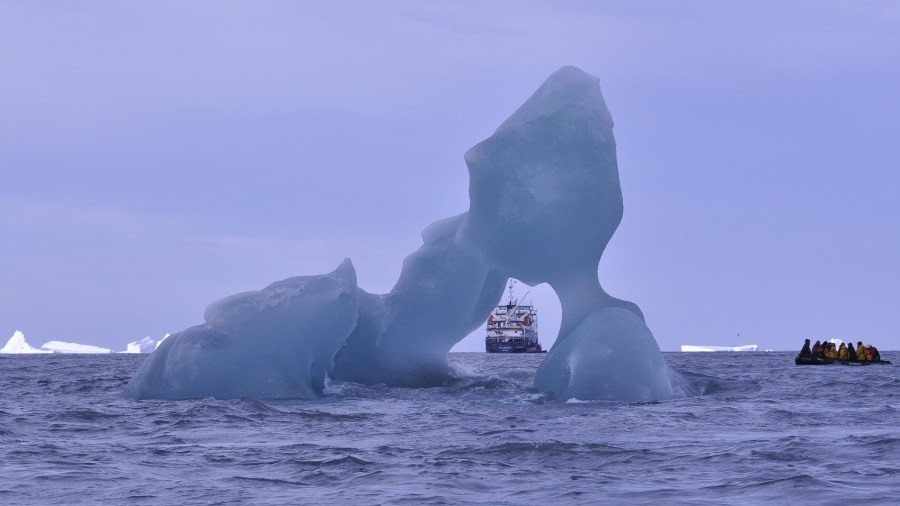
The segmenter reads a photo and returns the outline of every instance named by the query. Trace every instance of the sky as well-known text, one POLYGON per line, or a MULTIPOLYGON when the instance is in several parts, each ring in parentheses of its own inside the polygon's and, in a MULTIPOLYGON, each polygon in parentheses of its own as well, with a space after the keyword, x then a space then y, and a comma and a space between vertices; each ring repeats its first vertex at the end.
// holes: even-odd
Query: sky
MULTIPOLYGON (((0 342, 21 329, 32 346, 53 339, 123 349, 128 342, 175 332, 203 322, 203 309, 212 301, 292 276, 327 273, 351 257, 365 291, 388 293, 426 225, 468 209, 468 175, 462 153, 488 136, 557 68, 572 64, 598 77, 614 120, 625 214, 600 263, 599 279, 609 294, 638 303, 663 352, 685 345, 759 345, 761 349, 798 350, 804 338, 862 340, 886 349, 900 350, 900 198, 900 3, 888 1, 681 1, 536 1, 158 2, 1 0, 0 14, 0 342)), ((559 301, 545 284, 527 294, 539 309, 542 341, 549 348, 559 326, 559 301)), ((454 351, 483 351, 481 328, 455 346, 454 351)))

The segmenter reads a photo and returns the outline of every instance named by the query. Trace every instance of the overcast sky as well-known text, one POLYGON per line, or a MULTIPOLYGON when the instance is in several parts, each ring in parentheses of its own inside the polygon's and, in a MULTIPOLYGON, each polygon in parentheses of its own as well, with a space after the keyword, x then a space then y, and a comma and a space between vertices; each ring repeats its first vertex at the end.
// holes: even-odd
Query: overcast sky
MULTIPOLYGON (((124 349, 126 343, 199 324, 208 302, 292 276, 330 272, 345 256, 353 259, 362 289, 387 293, 427 224, 468 209, 465 150, 488 136, 558 67, 573 64, 598 77, 614 120, 626 214, 601 263, 600 280, 610 294, 637 302, 664 352, 686 344, 734 345, 754 343, 768 349, 798 349, 805 337, 861 340, 900 350, 900 2, 686 2, 360 1, 356 2, 0 1, 0 342, 21 329, 32 346, 53 339, 124 349)), ((560 307, 551 289, 541 285, 528 295, 540 309, 544 347, 555 339, 560 307)), ((483 351, 481 329, 454 348, 459 351, 483 351)))

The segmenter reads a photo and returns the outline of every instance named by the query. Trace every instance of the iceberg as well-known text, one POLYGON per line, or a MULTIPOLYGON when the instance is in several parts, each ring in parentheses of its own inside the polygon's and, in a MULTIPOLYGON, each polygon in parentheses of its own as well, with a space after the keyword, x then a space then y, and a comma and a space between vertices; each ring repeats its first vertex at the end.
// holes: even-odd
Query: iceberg
POLYGON ((123 353, 137 354, 150 353, 156 349, 157 343, 148 336, 138 341, 127 343, 126 349, 123 353))
POLYGON ((329 275, 288 278, 256 292, 235 295, 210 304, 205 313, 206 323, 185 330, 162 341, 127 385, 124 394, 136 398, 245 397, 279 397, 310 398, 323 395, 325 379, 412 387, 438 385, 448 377, 447 357, 451 347, 483 323, 501 296, 508 277, 530 284, 548 283, 559 296, 564 314, 559 336, 536 373, 535 388, 557 399, 661 400, 674 397, 678 380, 669 370, 637 304, 607 295, 598 279, 599 260, 624 214, 612 120, 596 78, 574 67, 562 67, 489 137, 470 149, 464 157, 470 176, 468 212, 432 223, 422 234, 423 245, 405 259, 399 280, 388 294, 371 294, 357 287, 355 271, 348 260, 329 275))
POLYGON ((111 349, 96 346, 65 342, 56 340, 44 342, 40 348, 34 348, 28 344, 22 332, 17 330, 7 343, 0 349, 0 353, 5 354, 49 354, 53 353, 76 354, 107 354, 111 352, 111 349))
POLYGON ((41 354, 52 353, 52 351, 35 348, 29 345, 25 339, 24 334, 20 331, 16 330, 13 335, 8 341, 0 350, 0 354, 41 354))
POLYGON ((559 399, 659 400, 673 398, 676 379, 670 372, 637 304, 607 295, 598 280, 599 259, 621 220, 624 208, 619 180, 613 122, 602 95, 598 79, 574 67, 564 67, 552 74, 540 88, 487 139, 470 149, 464 156, 470 172, 470 211, 461 233, 462 240, 481 251, 495 270, 529 284, 548 283, 558 295, 562 308, 562 322, 557 340, 538 369, 534 382, 537 389, 559 399), (523 248, 517 238, 528 237, 528 248, 523 248))
POLYGON ((211 304, 205 313, 207 323, 164 338, 125 389, 125 395, 136 398, 251 397, 278 398, 310 398, 322 395, 326 375, 331 379, 367 384, 416 387, 441 385, 449 375, 447 359, 451 347, 481 324, 502 293, 506 278, 489 272, 479 252, 454 243, 463 215, 435 222, 423 232, 423 246, 406 258, 398 281, 388 294, 371 294, 356 287, 356 275, 348 259, 332 275, 293 278, 274 284, 260 292, 236 295, 211 304), (275 296, 286 291, 295 293, 295 297, 275 296), (336 292, 335 279, 341 279, 340 292, 336 292))
POLYGON ((466 218, 464 214, 432 223, 422 234, 423 245, 405 259, 398 281, 389 294, 373 295, 361 291, 359 322, 336 356, 330 378, 366 384, 383 383, 392 386, 419 387, 441 385, 449 375, 447 360, 450 348, 482 324, 502 294, 506 278, 490 270, 479 251, 456 240, 459 228, 466 218))
POLYGON ((708 346, 686 345, 681 345, 680 350, 682 352, 734 352, 757 351, 758 346, 754 344, 744 345, 731 347, 725 346, 708 346))
POLYGON ((76 354, 106 354, 111 353, 111 349, 96 346, 58 341, 48 341, 41 345, 42 349, 53 353, 76 354))
POLYGON ((125 389, 125 395, 135 398, 175 399, 205 397, 228 398, 246 397, 269 398, 313 398, 322 395, 325 377, 334 355, 357 323, 359 293, 356 284, 356 273, 350 261, 346 259, 334 272, 318 276, 299 276, 276 282, 261 290, 234 295, 210 304, 204 313, 206 323, 189 328, 164 340, 140 367, 125 389))

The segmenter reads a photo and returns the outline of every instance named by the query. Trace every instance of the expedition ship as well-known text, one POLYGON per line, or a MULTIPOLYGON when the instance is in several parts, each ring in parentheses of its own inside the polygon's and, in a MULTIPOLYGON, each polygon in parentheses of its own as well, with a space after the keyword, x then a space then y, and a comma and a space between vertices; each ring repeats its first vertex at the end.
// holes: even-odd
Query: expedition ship
POLYGON ((514 283, 511 279, 508 286, 508 300, 506 304, 498 305, 487 319, 485 345, 487 353, 539 353, 543 352, 538 339, 538 330, 536 310, 530 303, 526 305, 521 303, 514 297, 513 288, 514 283))

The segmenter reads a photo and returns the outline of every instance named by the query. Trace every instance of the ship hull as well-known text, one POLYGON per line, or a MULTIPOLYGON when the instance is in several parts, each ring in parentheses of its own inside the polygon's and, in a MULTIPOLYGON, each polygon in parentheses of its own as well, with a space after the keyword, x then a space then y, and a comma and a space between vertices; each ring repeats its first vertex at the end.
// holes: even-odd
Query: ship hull
POLYGON ((527 345, 523 343, 486 343, 486 351, 489 353, 542 353, 543 351, 539 345, 527 345))
POLYGON ((487 320, 485 328, 485 351, 489 353, 539 353, 543 351, 538 339, 537 316, 536 309, 530 304, 522 304, 514 298, 512 288, 514 283, 510 280, 509 291, 509 302, 496 306, 487 320))

